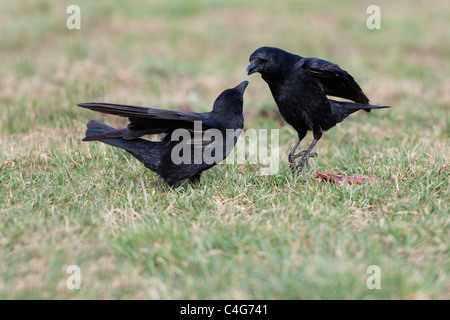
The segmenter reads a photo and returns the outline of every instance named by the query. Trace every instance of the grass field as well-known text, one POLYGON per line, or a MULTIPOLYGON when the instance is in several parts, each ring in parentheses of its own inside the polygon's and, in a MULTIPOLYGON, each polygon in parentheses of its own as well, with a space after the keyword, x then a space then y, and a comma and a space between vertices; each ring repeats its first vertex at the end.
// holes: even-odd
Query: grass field
MULTIPOLYGON (((450 299, 450 220, 449 216, 450 134, 449 114, 450 108, 450 1, 423 1, 245 1, 100 1, 0 1, 0 299, 450 299), (87 120, 95 118, 116 126, 126 126, 126 119, 103 115, 76 107, 79 102, 98 101, 207 112, 220 92, 245 80, 251 81, 244 97, 245 129, 279 129, 281 166, 277 174, 261 176, 258 165, 220 165, 204 173, 201 186, 183 185, 182 189, 171 190, 154 174, 125 152, 99 143, 82 143, 87 120), (325 134, 316 147, 319 157, 311 160, 312 168, 297 176, 288 170, 286 155, 296 140, 295 132, 281 120, 267 85, 257 75, 245 76, 249 54, 262 45, 276 46, 303 56, 315 56, 335 62, 352 74, 374 104, 392 105, 391 109, 356 114, 325 134), (315 172, 377 176, 379 183, 340 186, 316 180, 315 172), (376 3, 381 9, 381 30, 368 30, 366 7, 376 3), (81 30, 68 30, 66 8, 77 3, 81 10, 81 30), (368 266, 379 265, 381 289, 368 289, 368 266), (81 289, 68 289, 68 266, 79 266, 81 289)), ((301 147, 311 142, 309 134, 301 147)))

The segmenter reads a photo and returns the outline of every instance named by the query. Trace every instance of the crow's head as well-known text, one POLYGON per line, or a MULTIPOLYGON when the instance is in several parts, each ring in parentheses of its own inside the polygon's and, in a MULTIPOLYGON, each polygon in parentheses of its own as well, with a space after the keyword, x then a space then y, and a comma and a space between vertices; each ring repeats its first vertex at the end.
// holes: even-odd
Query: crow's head
POLYGON ((214 103, 213 109, 213 113, 217 114, 221 114, 223 116, 229 116, 237 114, 242 114, 243 106, 243 96, 249 82, 248 81, 244 81, 235 87, 224 91, 218 96, 214 103))
POLYGON ((261 73, 263 75, 268 75, 275 74, 279 73, 283 71, 284 64, 289 60, 291 54, 283 50, 273 47, 261 47, 255 51, 251 54, 249 59, 250 63, 247 68, 247 74, 250 75, 257 72, 261 73))

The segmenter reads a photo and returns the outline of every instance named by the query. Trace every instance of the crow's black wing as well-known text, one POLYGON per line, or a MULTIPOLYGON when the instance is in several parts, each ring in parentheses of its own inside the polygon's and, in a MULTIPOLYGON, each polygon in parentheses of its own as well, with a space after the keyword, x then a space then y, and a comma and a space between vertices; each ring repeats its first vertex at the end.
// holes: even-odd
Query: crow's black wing
POLYGON ((190 129, 194 128, 194 124, 197 120, 202 123, 202 131, 211 128, 221 128, 219 124, 205 113, 185 112, 167 110, 128 105, 101 103, 80 103, 78 106, 102 113, 111 114, 129 118, 130 123, 127 128, 132 137, 139 137, 148 134, 155 134, 167 132, 176 129, 181 128, 190 129))
POLYGON ((369 103, 369 100, 360 87, 349 73, 342 69, 337 65, 325 60, 314 58, 305 58, 305 60, 301 67, 310 75, 317 78, 321 83, 327 95, 331 95, 351 100, 355 102, 365 104, 369 103))

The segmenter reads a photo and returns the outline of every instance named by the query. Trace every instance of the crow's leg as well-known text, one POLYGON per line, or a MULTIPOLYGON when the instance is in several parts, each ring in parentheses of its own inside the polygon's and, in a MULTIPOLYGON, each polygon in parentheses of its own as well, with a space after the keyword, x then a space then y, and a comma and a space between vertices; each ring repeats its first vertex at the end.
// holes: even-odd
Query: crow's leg
POLYGON ((298 131, 297 129, 298 135, 298 140, 295 145, 292 149, 288 155, 288 158, 289 164, 291 168, 295 168, 296 163, 295 161, 299 156, 296 155, 295 152, 300 143, 306 135, 307 131, 298 131))
POLYGON ((289 164, 291 167, 295 166, 295 159, 296 159, 295 155, 295 151, 300 143, 300 141, 299 139, 288 155, 288 158, 289 164))
POLYGON ((302 157, 301 161, 300 162, 296 167, 298 169, 298 173, 302 171, 304 166, 306 165, 308 169, 310 168, 309 163, 309 158, 317 156, 317 152, 311 152, 311 151, 316 144, 318 142, 322 135, 322 130, 321 128, 317 128, 313 131, 313 135, 314 139, 310 146, 309 146, 307 150, 302 151, 296 155, 295 154, 293 158, 302 157))

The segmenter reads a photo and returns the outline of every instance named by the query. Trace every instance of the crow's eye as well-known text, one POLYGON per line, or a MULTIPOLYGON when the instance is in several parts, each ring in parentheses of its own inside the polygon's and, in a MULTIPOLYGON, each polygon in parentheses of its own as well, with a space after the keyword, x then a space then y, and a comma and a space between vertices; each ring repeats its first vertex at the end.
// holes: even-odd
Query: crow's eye
POLYGON ((254 59, 253 62, 253 63, 257 65, 264 64, 268 61, 267 60, 263 58, 258 57, 254 59))

